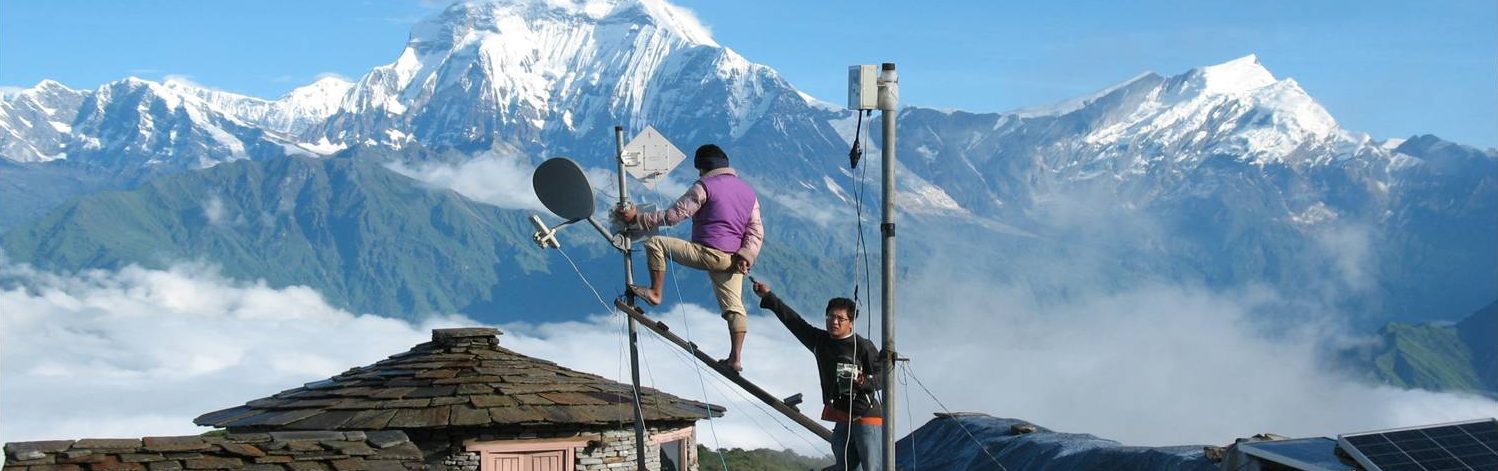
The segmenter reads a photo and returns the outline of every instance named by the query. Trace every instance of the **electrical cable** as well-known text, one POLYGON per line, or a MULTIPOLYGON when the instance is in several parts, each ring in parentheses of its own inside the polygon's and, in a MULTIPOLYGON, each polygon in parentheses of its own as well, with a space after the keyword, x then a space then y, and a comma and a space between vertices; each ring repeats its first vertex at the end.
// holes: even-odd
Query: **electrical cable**
POLYGON ((849 152, 850 167, 856 170, 863 153, 858 136, 861 136, 861 127, 864 116, 863 111, 860 110, 856 112, 858 118, 854 134, 855 138, 852 146, 849 152))
MULTIPOLYGON (((862 293, 869 293, 871 289, 871 271, 868 259, 867 241, 865 235, 863 208, 864 199, 867 193, 867 165, 861 171, 857 169, 857 164, 862 155, 861 143, 865 138, 860 128, 864 117, 863 111, 858 111, 858 124, 855 131, 853 147, 850 151, 850 179, 854 173, 858 175, 857 181, 852 184, 855 210, 856 226, 853 279, 853 298, 855 311, 861 310, 860 290, 857 263, 860 256, 864 263, 864 281, 862 293)), ((844 470, 849 468, 848 451, 851 447, 852 424, 850 419, 853 411, 849 410, 850 422, 847 426, 848 432, 843 444, 844 470)), ((865 315, 865 338, 872 333, 872 320, 865 315)), ((859 358, 857 353, 859 344, 855 335, 853 350, 855 361, 859 358)), ((850 409, 852 409, 853 387, 851 382, 849 386, 850 409)), ((858 312, 853 312, 849 321, 851 326, 858 316, 858 312)), ((883 400, 883 395, 881 391, 877 396, 883 400)))
MULTIPOLYGON (((768 410, 755 399, 745 396, 735 385, 729 384, 726 380, 714 375, 707 375, 706 377, 718 382, 712 386, 723 396, 727 398, 728 394, 723 392, 725 386, 742 400, 749 403, 768 416, 778 425, 810 445, 815 446, 803 436, 797 433, 785 423, 780 421, 780 417, 768 410)), ((703 367, 695 358, 671 344, 669 350, 680 360, 692 367, 699 374, 699 381, 702 376, 703 367)), ((790 448, 772 434, 751 415, 746 415, 760 430, 768 435, 783 449, 790 448)), ((674 277, 672 282, 677 285, 678 297, 680 297, 679 284, 674 277)), ((656 341, 666 345, 665 340, 655 337, 656 341)), ((683 318, 686 312, 683 310, 683 318)))
MULTIPOLYGON (((916 429, 914 425, 912 410, 910 403, 910 394, 904 395, 905 403, 905 409, 907 416, 907 422, 911 428, 909 436, 910 450, 912 458, 912 466, 911 471, 917 471, 919 468, 919 453, 916 444, 916 429)), ((903 386, 908 386, 909 370, 902 367, 899 383, 903 386)))
MULTIPOLYGON (((606 311, 612 314, 619 314, 616 310, 612 309, 587 277, 568 254, 559 247, 556 247, 583 283, 593 294, 595 298, 606 311)), ((782 422, 778 417, 730 385, 728 389, 738 395, 740 399, 754 406, 763 413, 771 417, 772 421, 814 448, 814 444, 782 422)), ((678 358, 683 360, 693 367, 697 374, 699 381, 699 386, 706 397, 706 383, 702 378, 702 367, 682 352, 676 351, 673 345, 668 345, 666 351, 672 351, 678 358)), ((784 449, 789 448, 750 416, 746 415, 756 426, 784 449)), ((719 445, 717 434, 710 407, 705 402, 710 428, 714 436, 715 445, 719 445)), ((631 381, 631 389, 633 393, 635 405, 641 401, 641 391, 631 381)), ((672 279, 679 302, 682 298, 679 283, 675 275, 675 270, 672 270, 672 279)), ((616 374, 622 378, 623 350, 622 337, 619 344, 620 353, 619 370, 616 374)), ((652 368, 647 357, 645 361, 648 376, 652 385, 655 384, 652 368)), ((723 470, 728 471, 727 464, 721 453, 717 453, 723 470)), ((624 316, 618 316, 626 328, 626 337, 628 319, 624 316)), ((683 324, 687 326, 685 309, 681 309, 683 324)), ((622 415, 618 421, 619 427, 623 428, 623 420, 622 415)), ((687 341, 690 342, 690 327, 687 327, 687 341)), ((714 388, 722 392, 722 388, 715 384, 714 388)), ((664 340, 656 338, 656 341, 665 344, 664 340)), ((595 192, 602 194, 601 190, 594 188, 595 192)), ((717 381, 724 382, 724 380, 714 377, 717 381)), ((659 413, 659 402, 655 408, 659 413)))
MULTIPOLYGON (((725 380, 709 375, 709 377, 718 383, 708 383, 724 397, 729 397, 723 386, 727 386, 726 390, 731 391, 741 400, 754 406, 762 413, 770 417, 775 424, 786 430, 814 447, 816 446, 805 439, 806 438, 796 434, 794 430, 778 420, 776 415, 759 404, 757 400, 747 396, 725 380)), ((766 427, 751 415, 745 415, 754 425, 758 429, 784 449, 790 448, 781 441, 766 427)), ((671 349, 679 360, 692 365, 697 365, 696 359, 688 356, 673 345, 671 349)), ((666 341, 656 337, 651 337, 656 341, 666 345, 666 341)))
POLYGON ((967 428, 957 416, 953 416, 951 410, 946 407, 920 380, 918 376, 913 372, 907 362, 903 366, 910 378, 914 379, 917 385, 942 408, 944 412, 948 414, 970 440, 982 450, 992 462, 1002 470, 1008 471, 999 461, 967 428))
MULTIPOLYGON (((587 278, 574 261, 561 247, 555 247, 558 251, 568 263, 584 284, 592 293, 603 308, 612 315, 618 313, 615 309, 608 305, 603 299, 599 292, 587 278)), ((622 370, 624 362, 624 349, 623 338, 619 338, 618 344, 618 369, 616 369, 616 378, 622 378, 623 374, 622 370)), ((621 417, 616 421, 622 430, 624 421, 621 408, 621 417)), ((637 402, 639 392, 634 387, 631 380, 631 386, 637 402)), ((627 337, 627 325, 621 323, 621 327, 625 327, 627 337)), ((620 318, 625 316, 615 316, 613 317, 620 318)))
MULTIPOLYGON (((721 443, 716 432, 716 428, 709 400, 701 366, 694 362, 688 362, 693 368, 699 382, 699 387, 703 395, 704 405, 709 424, 709 428, 714 440, 715 451, 721 449, 721 443)), ((667 268, 672 281, 677 300, 677 307, 676 311, 680 312, 687 342, 692 345, 696 345, 692 339, 690 325, 686 317, 686 312, 677 276, 677 271, 673 266, 667 268)), ((720 461, 720 469, 724 471, 730 470, 721 452, 716 452, 720 461)), ((660 196, 657 192, 656 197, 660 196)))

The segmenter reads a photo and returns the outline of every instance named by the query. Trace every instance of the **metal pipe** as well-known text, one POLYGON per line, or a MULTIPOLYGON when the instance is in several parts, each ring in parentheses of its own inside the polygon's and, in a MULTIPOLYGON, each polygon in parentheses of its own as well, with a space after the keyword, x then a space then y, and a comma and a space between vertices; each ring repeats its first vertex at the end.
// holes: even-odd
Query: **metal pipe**
MULTIPOLYGON (((630 248, 625 244, 629 244, 629 238, 623 234, 615 235, 610 233, 608 229, 606 228, 594 218, 590 217, 587 220, 595 230, 601 234, 612 245, 622 251, 626 251, 630 248)), ((631 277, 627 276, 627 283, 632 283, 631 277)))
POLYGON ((881 302, 882 312, 884 402, 883 407, 883 439, 884 470, 894 471, 896 459, 896 406, 898 395, 895 378, 895 364, 898 357, 895 342, 895 300, 894 296, 895 250, 895 209, 896 191, 894 178, 896 158, 896 120, 898 100, 898 78, 894 63, 883 63, 878 81, 878 107, 881 111, 883 130, 882 155, 882 175, 883 191, 881 232, 882 242, 881 302))
MULTIPOLYGON (((631 375, 633 390, 633 405, 635 421, 635 437, 637 470, 646 471, 645 427, 640 394, 641 387, 640 376, 637 326, 632 317, 628 323, 628 333, 630 349, 631 375)), ((624 156, 624 136, 622 126, 615 126, 617 172, 619 197, 617 207, 622 208, 629 204, 628 193, 626 182, 624 156)), ((625 291, 629 306, 635 306, 635 299, 628 285, 633 285, 632 266, 632 242, 626 234, 620 245, 624 255, 625 283, 625 291)))

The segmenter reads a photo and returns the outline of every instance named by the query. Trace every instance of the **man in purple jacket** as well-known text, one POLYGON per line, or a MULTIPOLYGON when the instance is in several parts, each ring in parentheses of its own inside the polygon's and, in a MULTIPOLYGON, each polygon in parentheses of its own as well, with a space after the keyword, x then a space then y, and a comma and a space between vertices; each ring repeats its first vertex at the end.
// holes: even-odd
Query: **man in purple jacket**
POLYGON ((737 177, 735 170, 729 167, 728 156, 716 145, 706 144, 695 151, 694 164, 701 176, 668 210, 638 214, 633 207, 618 210, 618 216, 627 223, 637 222, 646 231, 676 224, 690 217, 693 222, 691 241, 662 236, 652 236, 644 243, 651 282, 649 287, 630 287, 634 293, 652 306, 661 302, 667 258, 681 265, 708 271, 723 318, 727 321, 732 345, 730 356, 721 362, 737 371, 742 370, 741 357, 742 346, 747 330, 747 319, 741 293, 743 275, 748 273, 762 246, 764 232, 756 195, 749 185, 737 177))

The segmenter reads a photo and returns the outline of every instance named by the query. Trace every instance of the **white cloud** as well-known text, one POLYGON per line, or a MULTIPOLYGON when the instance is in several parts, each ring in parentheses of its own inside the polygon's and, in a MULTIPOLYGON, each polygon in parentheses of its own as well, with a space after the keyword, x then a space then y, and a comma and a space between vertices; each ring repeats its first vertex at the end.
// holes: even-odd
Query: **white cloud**
POLYGON ((348 83, 352 83, 353 80, 338 72, 322 72, 322 74, 315 75, 311 80, 314 81, 324 80, 324 78, 336 78, 336 80, 345 81, 348 83))
MULTIPOLYGON (((1326 353, 1348 345, 1355 316, 1337 308, 1335 302, 1368 289, 1379 272, 1366 228, 1344 225, 1317 234, 1315 250, 1302 260, 1287 261, 1297 272, 1326 274, 1299 286, 1277 287, 1247 281, 1212 288, 1188 275, 1173 278, 1128 267, 1161 262, 1161 241, 1178 240, 1171 228, 1143 212, 1118 207, 1111 192, 1085 188, 1065 194, 1040 194, 1044 217, 1037 232, 1066 243, 1066 251, 1003 252, 1004 270, 985 273, 982 242, 956 240, 930 243, 935 253, 922 260, 901 260, 911 272, 901 287, 900 354, 912 358, 911 366, 950 408, 1028 420, 1056 430, 1088 433, 1136 445, 1219 444, 1266 431, 1291 436, 1333 436, 1338 433, 1493 416, 1498 402, 1476 396, 1415 391, 1370 385, 1331 365, 1326 353)), ((922 391, 906 391, 920 422, 938 408, 922 391)))
MULTIPOLYGON (((1315 348, 1329 330, 1319 326, 1274 336, 1256 322, 1257 309, 1275 305, 1275 294, 1264 290, 1213 292, 1157 285, 1059 302, 1038 302, 1026 291, 968 276, 957 282, 929 274, 902 288, 901 347, 921 380, 952 408, 1026 419, 1057 430, 1091 433, 1135 445, 1221 443, 1260 432, 1307 436, 1492 415, 1498 403, 1474 397, 1367 386, 1327 370, 1319 364, 1315 348)), ((475 325, 464 318, 440 318, 415 326, 403 321, 340 311, 306 287, 271 288, 262 283, 226 279, 208 267, 182 264, 166 270, 128 269, 59 275, 0 262, 0 438, 18 440, 200 433, 191 418, 368 364, 426 340, 433 326, 475 325)), ((805 454, 824 454, 825 445, 645 330, 640 333, 644 383, 674 394, 728 406, 728 416, 701 425, 699 440, 708 446, 790 448, 805 454)), ((627 383, 629 370, 622 317, 600 308, 584 320, 538 324, 500 323, 502 345, 522 353, 627 383)), ((811 355, 771 317, 755 312, 745 352, 746 376, 779 397, 802 392, 809 401, 801 407, 815 416, 819 394, 811 355)), ((650 313, 716 357, 727 351, 723 321, 706 308, 680 304, 650 313)), ((927 421, 937 406, 911 383, 902 393, 901 434, 927 421)), ((815 318, 821 305, 804 305, 804 313, 815 318)), ((668 303, 678 296, 668 288, 668 303)))
MULTIPOLYGON (((768 408, 679 349, 642 327, 640 333, 642 383, 688 399, 703 400, 729 408, 724 417, 699 423, 699 442, 710 447, 792 449, 801 453, 816 456, 828 453, 819 438, 768 408), (716 441, 711 428, 716 428, 716 441)), ((584 321, 534 325, 512 324, 499 326, 506 332, 500 343, 519 352, 627 383, 630 371, 623 315, 594 316, 584 321)), ((807 402, 800 407, 815 419, 820 395, 812 355, 782 329, 773 317, 752 314, 744 354, 744 376, 779 398, 802 392, 807 402)), ((715 313, 693 304, 678 304, 650 313, 651 317, 669 324, 675 334, 687 339, 715 358, 726 356, 728 340, 725 322, 715 313)), ((668 288, 667 301, 674 297, 668 288)))
MULTIPOLYGON (((391 170, 437 188, 452 190, 472 200, 508 209, 515 209, 550 214, 535 195, 531 177, 536 169, 525 158, 502 152, 491 151, 458 163, 420 162, 411 163, 397 162, 386 165, 391 170)), ((617 199, 617 178, 613 169, 585 167, 583 171, 590 183, 596 204, 595 217, 607 218, 603 212, 610 208, 617 199)), ((656 204, 657 209, 664 209, 683 193, 695 179, 686 181, 668 176, 653 190, 631 184, 632 199, 638 203, 656 204)))
MULTIPOLYGON (((1265 312, 1283 306, 1275 293, 1260 288, 1226 292, 1153 284, 1114 293, 1087 293, 1067 302, 1040 302, 1027 291, 978 278, 934 275, 905 286, 910 306, 922 306, 901 315, 901 354, 913 358, 912 367, 949 407, 1029 420, 1057 430, 1091 433, 1133 445, 1228 444, 1234 439, 1266 431, 1291 436, 1332 436, 1336 433, 1492 416, 1498 402, 1473 396, 1402 390, 1365 384, 1325 366, 1319 348, 1338 339, 1340 330, 1327 323, 1276 333, 1265 312)), ((920 391, 906 391, 920 417, 936 406, 920 391)))
POLYGON ((330 307, 316 292, 306 287, 270 288, 263 283, 230 280, 203 266, 181 264, 165 271, 128 267, 117 272, 89 271, 67 277, 0 262, 0 345, 0 440, 191 434, 206 431, 190 422, 198 414, 232 406, 379 360, 425 340, 431 325, 458 325, 466 322, 455 318, 437 318, 421 326, 370 315, 359 316, 330 307))
MULTIPOLYGON (((791 215, 812 223, 823 229, 831 227, 838 222, 853 219, 852 213, 845 206, 835 205, 828 205, 825 201, 816 199, 808 192, 775 193, 765 189, 757 190, 760 196, 774 201, 784 206, 791 215)), ((865 207, 866 211, 876 214, 878 209, 865 207)))
POLYGON ((423 162, 419 163, 392 163, 388 167, 394 171, 438 188, 450 189, 471 199, 503 208, 536 211, 546 211, 534 194, 530 178, 535 168, 522 158, 492 152, 455 164, 423 162))
POLYGON ((195 81, 192 76, 188 75, 172 74, 165 74, 161 80, 163 84, 175 84, 187 87, 193 89, 215 91, 223 91, 223 90, 213 87, 203 85, 195 81))
POLYGON ((226 212, 222 199, 215 195, 205 203, 203 208, 205 217, 211 225, 220 226, 226 222, 224 219, 226 212))
MULTIPOLYGON (((366 365, 427 340, 431 328, 478 324, 459 317, 436 318, 418 325, 372 315, 356 315, 329 306, 315 291, 305 287, 270 288, 263 283, 227 279, 208 266, 185 264, 158 271, 131 266, 119 271, 89 271, 70 276, 48 273, 0 261, 0 343, 0 441, 193 434, 208 430, 191 424, 193 417, 335 375, 351 367, 366 365)), ((787 434, 783 418, 778 422, 719 377, 698 383, 695 365, 648 332, 641 333, 646 385, 699 400, 705 384, 708 401, 730 407, 729 417, 715 421, 721 446, 796 448, 814 454, 813 436, 787 434)), ((628 383, 629 373, 620 314, 571 322, 503 325, 502 345, 525 354, 628 383)), ((809 362, 809 353, 767 328, 774 320, 757 316, 746 359, 748 372, 777 394, 801 391, 814 399, 816 382, 810 369, 795 375, 780 374, 781 366, 809 362)), ((727 342, 722 319, 698 307, 687 304, 661 316, 710 352, 726 352, 727 342)), ((705 421, 701 442, 717 445, 705 421)))
POLYGON ((1331 266, 1336 279, 1344 285, 1344 289, 1355 292, 1364 292, 1376 285, 1376 264, 1373 255, 1373 230, 1365 226, 1350 224, 1339 224, 1321 228, 1312 235, 1313 239, 1331 260, 1331 266))

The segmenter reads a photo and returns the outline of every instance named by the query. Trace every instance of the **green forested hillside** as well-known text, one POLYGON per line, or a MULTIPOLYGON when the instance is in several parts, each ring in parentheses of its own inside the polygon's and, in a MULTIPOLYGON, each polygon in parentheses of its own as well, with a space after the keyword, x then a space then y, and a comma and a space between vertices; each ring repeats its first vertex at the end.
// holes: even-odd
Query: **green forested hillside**
POLYGON ((1459 391, 1498 396, 1498 302, 1472 314, 1458 323, 1436 323, 1416 324, 1390 323, 1380 330, 1380 343, 1374 348, 1363 350, 1355 354, 1357 362, 1377 380, 1394 386, 1442 391, 1459 391))
MULTIPOLYGON (((183 262, 204 262, 221 268, 225 276, 243 280, 263 280, 272 287, 311 286, 334 306, 356 312, 408 318, 457 312, 486 322, 573 319, 604 310, 558 251, 535 248, 528 215, 545 212, 507 209, 470 200, 452 191, 432 187, 385 168, 385 162, 413 156, 357 149, 333 158, 282 157, 264 161, 239 161, 151 180, 131 190, 102 192, 75 199, 29 223, 0 234, 0 246, 9 260, 59 272, 138 265, 156 269, 183 262)), ((755 269, 760 278, 772 282, 788 298, 815 304, 833 295, 848 295, 849 281, 825 274, 850 271, 844 245, 832 242, 836 233, 815 225, 781 223, 784 209, 768 202, 771 235, 755 269)), ((594 232, 581 225, 561 233, 563 248, 605 299, 620 292, 620 258, 594 232)), ((713 306, 706 276, 685 269, 677 279, 684 301, 713 306)), ((418 150, 415 159, 442 159, 441 154, 418 150)), ((643 254, 636 255, 637 278, 644 279, 643 254)), ((667 300, 679 301, 673 287, 667 300)))
POLYGON ((227 276, 248 280, 263 279, 272 286, 309 285, 336 305, 356 311, 394 315, 457 311, 502 297, 501 279, 549 269, 545 252, 528 249, 530 228, 523 214, 473 202, 450 191, 434 190, 382 167, 375 159, 345 158, 317 159, 291 157, 262 162, 241 161, 155 180, 130 191, 105 192, 74 200, 31 224, 6 233, 1 243, 10 260, 30 263, 44 269, 114 268, 133 263, 155 268, 183 261, 203 261, 219 265, 227 276))
POLYGON ((729 470, 748 471, 796 471, 819 470, 833 464, 831 457, 813 458, 802 456, 788 450, 778 451, 766 449, 745 450, 740 448, 712 450, 699 444, 698 449, 699 470, 704 471, 723 471, 729 470))

